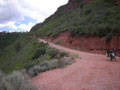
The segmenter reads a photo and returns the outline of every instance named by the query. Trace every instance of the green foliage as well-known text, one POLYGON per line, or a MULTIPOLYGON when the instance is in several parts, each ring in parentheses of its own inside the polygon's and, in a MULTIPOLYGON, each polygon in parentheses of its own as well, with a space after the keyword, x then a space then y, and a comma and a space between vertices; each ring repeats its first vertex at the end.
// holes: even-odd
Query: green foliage
POLYGON ((4 78, 4 74, 0 71, 0 86, 3 78, 4 78))
POLYGON ((109 43, 111 41, 112 37, 112 33, 110 33, 106 35, 106 42, 109 43))
POLYGON ((20 51, 22 47, 19 41, 18 43, 16 43, 15 47, 15 51, 18 52, 20 51))
MULTIPOLYGON (((43 26, 36 30, 35 30, 34 34, 35 33, 41 36, 43 36, 41 37, 52 35, 50 36, 55 36, 61 32, 67 31, 69 32, 71 36, 79 36, 81 35, 87 37, 92 36, 96 36, 103 37, 107 35, 109 33, 116 34, 120 33, 120 28, 119 30, 120 22, 120 10, 119 6, 116 5, 113 1, 114 0, 93 0, 91 1, 86 3, 82 3, 82 2, 75 8, 67 12, 63 13, 60 15, 56 15, 59 11, 58 11, 53 15, 47 19, 49 19, 50 20, 46 23, 43 23, 43 26), (51 18, 54 17, 55 16, 55 18, 51 18)), ((83 0, 75 0, 79 2, 83 0)))
POLYGON ((0 90, 37 90, 32 84, 22 73, 18 72, 13 72, 11 75, 5 76, 2 78, 0 82, 1 82, 0 85, 0 90))
POLYGON ((56 57, 57 53, 58 55, 58 50, 53 48, 49 49, 48 48, 47 54, 52 58, 56 57))
POLYGON ((40 46, 40 44, 42 44, 41 47, 44 46, 42 47, 46 47, 47 44, 39 43, 37 39, 30 38, 29 36, 25 35, 22 36, 17 40, 13 43, 1 51, 0 52, 1 56, 0 54, 0 67, 4 73, 10 73, 15 70, 19 70, 26 66, 27 65, 31 63, 31 64, 34 63, 34 59, 33 61, 32 58, 34 55, 36 51, 40 46), (19 43, 20 41, 20 44, 22 47, 21 51, 20 49, 19 52, 16 53, 15 46, 18 42, 19 43))
POLYGON ((46 51, 45 47, 43 47, 36 49, 36 50, 32 59, 36 59, 40 57, 40 56, 45 54, 46 52, 46 51))
POLYGON ((36 65, 32 67, 27 70, 27 74, 32 77, 33 77, 39 74, 39 73, 47 71, 53 69, 63 67, 67 65, 72 64, 73 60, 71 58, 67 57, 64 57, 60 59, 46 60, 45 62, 45 60, 42 62, 41 62, 36 65))
POLYGON ((83 2, 83 0, 74 0, 77 2, 83 2))
POLYGON ((72 58, 75 59, 73 58, 78 58, 78 54, 72 53, 72 58))
POLYGON ((63 57, 68 56, 68 53, 64 52, 59 52, 60 57, 63 57))
POLYGON ((0 32, 0 50, 3 49, 14 42, 23 35, 26 33, 20 33, 16 32, 12 33, 2 32, 0 32))

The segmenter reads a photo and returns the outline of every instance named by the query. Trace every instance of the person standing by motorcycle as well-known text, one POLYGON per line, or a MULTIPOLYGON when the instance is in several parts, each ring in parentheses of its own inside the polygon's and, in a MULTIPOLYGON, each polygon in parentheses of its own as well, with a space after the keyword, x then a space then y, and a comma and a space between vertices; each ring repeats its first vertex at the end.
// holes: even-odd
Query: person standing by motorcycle
POLYGON ((113 59, 116 61, 116 49, 110 49, 109 54, 111 62, 113 59))

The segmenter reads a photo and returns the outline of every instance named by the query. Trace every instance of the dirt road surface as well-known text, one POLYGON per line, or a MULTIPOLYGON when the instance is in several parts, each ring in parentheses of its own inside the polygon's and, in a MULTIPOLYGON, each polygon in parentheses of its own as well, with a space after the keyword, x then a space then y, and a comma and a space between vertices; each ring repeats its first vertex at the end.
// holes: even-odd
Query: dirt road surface
MULTIPOLYGON (((33 78, 32 79, 33 84, 38 87, 39 90, 120 90, 120 60, 117 56, 117 61, 112 61, 112 62, 104 55, 95 54, 79 51, 67 48, 57 45, 50 43, 49 44, 50 46, 58 49, 63 50, 67 52, 74 53, 78 54, 81 59, 77 58, 73 64, 71 65, 69 65, 64 68, 56 69, 44 72, 33 78)), ((41 41, 46 42, 46 41, 39 39, 41 41)))

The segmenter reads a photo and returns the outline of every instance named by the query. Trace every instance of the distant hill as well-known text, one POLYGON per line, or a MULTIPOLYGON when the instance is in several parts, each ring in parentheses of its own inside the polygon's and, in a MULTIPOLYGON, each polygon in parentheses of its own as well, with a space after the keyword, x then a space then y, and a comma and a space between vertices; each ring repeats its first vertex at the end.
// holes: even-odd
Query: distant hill
POLYGON ((12 33, 0 32, 0 50, 3 49, 14 42, 15 41, 21 36, 24 34, 22 33, 16 33, 18 32, 12 33))

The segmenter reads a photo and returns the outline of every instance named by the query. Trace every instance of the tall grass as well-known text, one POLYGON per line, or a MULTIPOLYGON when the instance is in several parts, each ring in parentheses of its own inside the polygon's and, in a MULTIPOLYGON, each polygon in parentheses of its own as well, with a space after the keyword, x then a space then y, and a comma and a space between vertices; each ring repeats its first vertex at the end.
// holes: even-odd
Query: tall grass
POLYGON ((0 90, 37 90, 37 88, 35 88, 28 78, 27 78, 20 72, 14 72, 11 74, 7 76, 3 75, 5 76, 1 75, 1 71, 0 73, 0 80, 1 78, 0 83, 0 90))

